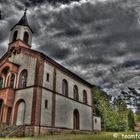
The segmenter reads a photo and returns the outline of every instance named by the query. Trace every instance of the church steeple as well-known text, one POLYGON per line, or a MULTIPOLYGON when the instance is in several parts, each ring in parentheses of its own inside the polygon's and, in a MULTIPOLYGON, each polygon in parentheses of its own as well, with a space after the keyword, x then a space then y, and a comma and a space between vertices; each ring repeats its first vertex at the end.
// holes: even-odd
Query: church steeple
POLYGON ((26 14, 27 13, 27 9, 25 9, 24 14, 21 19, 16 23, 18 24, 15 24, 11 30, 11 33, 9 42, 12 43, 13 43, 20 40, 21 41, 25 44, 31 47, 32 40, 32 36, 33 32, 30 26, 29 25, 26 14))
POLYGON ((29 26, 26 14, 27 13, 27 9, 25 9, 24 14, 20 20, 19 19, 18 23, 13 26, 11 30, 13 30, 14 27, 18 25, 22 26, 26 26, 29 27, 32 32, 33 34, 33 32, 30 26, 29 26))

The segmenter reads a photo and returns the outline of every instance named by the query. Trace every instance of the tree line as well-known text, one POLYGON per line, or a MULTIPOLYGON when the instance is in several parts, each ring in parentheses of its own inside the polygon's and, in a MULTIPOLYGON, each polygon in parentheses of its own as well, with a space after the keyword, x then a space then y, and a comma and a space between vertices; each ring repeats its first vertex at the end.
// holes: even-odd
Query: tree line
POLYGON ((96 115, 101 117, 101 122, 102 130, 107 131, 123 131, 134 130, 134 126, 140 124, 140 95, 138 91, 136 89, 128 87, 128 90, 126 91, 121 91, 121 93, 116 97, 109 95, 98 87, 94 87, 92 90, 93 94, 94 112, 96 115))

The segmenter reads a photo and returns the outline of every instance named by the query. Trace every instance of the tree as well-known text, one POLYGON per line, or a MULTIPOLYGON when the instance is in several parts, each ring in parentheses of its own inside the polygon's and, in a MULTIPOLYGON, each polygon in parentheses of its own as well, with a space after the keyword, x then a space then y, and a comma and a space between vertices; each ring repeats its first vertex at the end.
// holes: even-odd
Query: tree
POLYGON ((128 110, 126 101, 127 102, 124 97, 125 96, 118 96, 118 98, 114 98, 113 102, 111 104, 111 99, 112 97, 105 92, 103 91, 98 87, 94 87, 92 91, 93 93, 93 102, 94 110, 96 115, 101 116, 102 124, 102 129, 105 131, 122 131, 133 130, 134 128, 134 115, 132 111, 132 110, 129 109, 128 110), (112 106, 113 103, 113 108, 112 106))
POLYGON ((128 124, 129 130, 134 130, 135 121, 134 120, 134 112, 133 114, 132 110, 129 109, 128 114, 127 118, 128 116, 128 124))
POLYGON ((95 110, 95 114, 99 116, 101 116, 102 124, 102 129, 106 131, 112 131, 117 129, 117 121, 115 120, 118 120, 113 118, 115 118, 119 115, 115 115, 118 113, 116 112, 114 112, 113 109, 112 109, 110 104, 111 96, 107 95, 107 93, 103 91, 99 88, 98 87, 94 87, 92 91, 93 91, 93 99, 94 105, 93 105, 95 110))
POLYGON ((128 117, 127 119, 128 112, 127 105, 123 99, 123 98, 120 97, 122 96, 118 96, 118 97, 114 99, 114 104, 116 108, 116 109, 118 112, 119 117, 118 120, 118 131, 127 131, 129 129, 128 126, 128 117))

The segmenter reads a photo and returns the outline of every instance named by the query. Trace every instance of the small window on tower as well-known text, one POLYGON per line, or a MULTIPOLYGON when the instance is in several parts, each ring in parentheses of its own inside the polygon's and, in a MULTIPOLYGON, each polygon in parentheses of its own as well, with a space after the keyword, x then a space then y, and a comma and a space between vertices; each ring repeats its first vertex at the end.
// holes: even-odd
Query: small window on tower
POLYGON ((15 31, 13 35, 12 43, 13 42, 17 40, 18 31, 15 31))
POLYGON ((97 119, 95 119, 95 123, 97 123, 97 119))
POLYGON ((45 100, 45 109, 49 108, 48 107, 48 100, 45 100))
POLYGON ((27 44, 28 44, 29 36, 28 32, 25 31, 24 34, 23 41, 27 44))
POLYGON ((49 77, 50 79, 49 75, 50 76, 48 72, 46 75, 46 81, 50 82, 49 81, 49 77))

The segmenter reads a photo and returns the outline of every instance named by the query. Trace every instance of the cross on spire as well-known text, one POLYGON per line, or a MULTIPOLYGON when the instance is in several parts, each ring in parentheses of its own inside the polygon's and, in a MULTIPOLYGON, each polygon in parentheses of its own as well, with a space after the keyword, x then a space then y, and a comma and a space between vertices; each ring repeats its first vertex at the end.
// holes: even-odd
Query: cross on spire
POLYGON ((26 8, 24 11, 24 14, 25 16, 28 9, 26 8))

